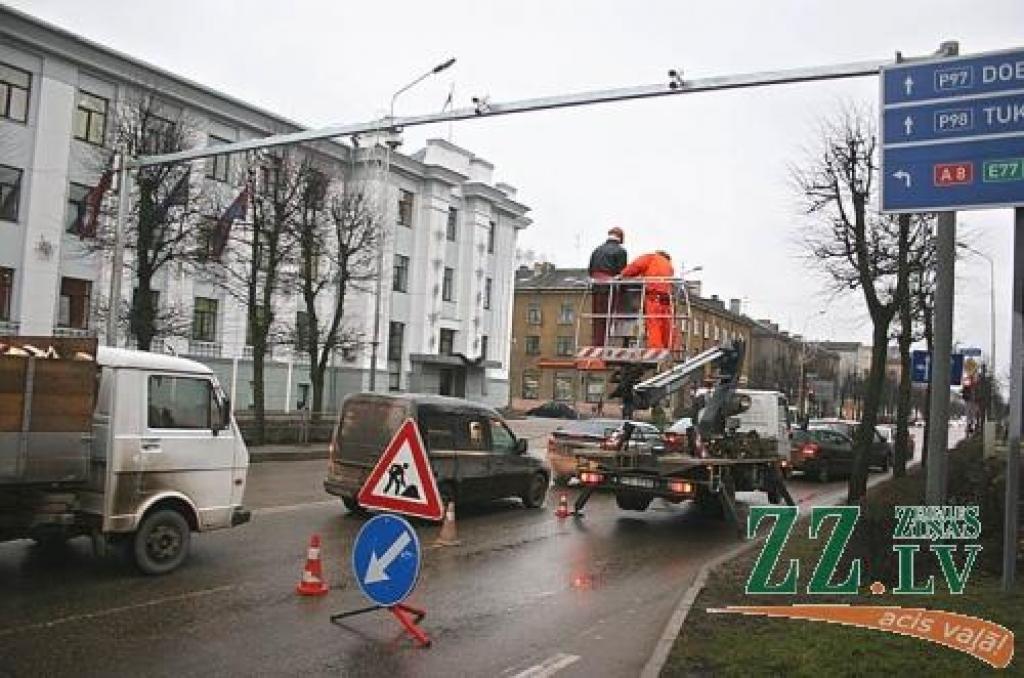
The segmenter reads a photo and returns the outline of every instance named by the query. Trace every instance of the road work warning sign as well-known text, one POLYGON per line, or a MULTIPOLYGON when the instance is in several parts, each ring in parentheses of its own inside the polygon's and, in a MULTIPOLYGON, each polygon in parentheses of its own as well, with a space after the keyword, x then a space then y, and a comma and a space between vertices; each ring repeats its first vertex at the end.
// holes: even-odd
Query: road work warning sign
POLYGON ((443 508, 435 479, 416 422, 412 419, 406 419, 386 448, 358 494, 357 501, 365 508, 383 510, 438 521, 443 518, 443 508))

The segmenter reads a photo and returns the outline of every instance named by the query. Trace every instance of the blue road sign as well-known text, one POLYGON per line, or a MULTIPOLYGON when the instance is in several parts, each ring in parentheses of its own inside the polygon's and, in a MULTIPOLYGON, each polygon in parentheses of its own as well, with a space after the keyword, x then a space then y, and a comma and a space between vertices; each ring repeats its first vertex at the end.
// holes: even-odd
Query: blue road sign
POLYGON ((374 517, 365 524, 357 535, 352 554, 353 569, 358 585, 365 595, 377 604, 386 607, 394 606, 406 599, 414 589, 419 574, 421 558, 420 543, 414 529, 404 518, 387 514, 383 514, 374 517))
POLYGON ((896 64, 882 68, 882 210, 893 212, 938 211, 1024 205, 1024 49, 966 57, 896 64))
MULTIPOLYGON (((923 350, 913 350, 911 354, 911 377, 913 383, 927 384, 930 380, 931 374, 931 357, 930 352, 923 350)), ((959 353, 951 353, 950 386, 959 386, 962 382, 964 362, 964 353, 959 353)))

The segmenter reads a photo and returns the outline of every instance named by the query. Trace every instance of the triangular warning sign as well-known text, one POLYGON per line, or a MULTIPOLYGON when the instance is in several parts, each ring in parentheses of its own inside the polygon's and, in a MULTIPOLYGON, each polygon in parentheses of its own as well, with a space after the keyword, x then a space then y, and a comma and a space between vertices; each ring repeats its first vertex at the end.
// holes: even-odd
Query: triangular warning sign
POLYGON ((384 451, 357 496, 358 503, 366 508, 383 510, 438 521, 442 520, 443 508, 435 479, 416 422, 411 418, 405 420, 384 451))

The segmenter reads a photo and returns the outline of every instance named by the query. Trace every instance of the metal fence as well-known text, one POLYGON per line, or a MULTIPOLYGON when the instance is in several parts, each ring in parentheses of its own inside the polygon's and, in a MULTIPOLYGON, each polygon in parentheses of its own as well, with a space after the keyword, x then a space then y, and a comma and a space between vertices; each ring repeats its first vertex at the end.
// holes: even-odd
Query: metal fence
MULTIPOLYGON (((337 412, 311 413, 308 409, 290 412, 269 411, 264 414, 265 428, 264 444, 298 444, 329 442, 337 417, 337 412)), ((255 427, 255 417, 251 411, 239 410, 234 413, 240 430, 247 444, 254 439, 255 427)))

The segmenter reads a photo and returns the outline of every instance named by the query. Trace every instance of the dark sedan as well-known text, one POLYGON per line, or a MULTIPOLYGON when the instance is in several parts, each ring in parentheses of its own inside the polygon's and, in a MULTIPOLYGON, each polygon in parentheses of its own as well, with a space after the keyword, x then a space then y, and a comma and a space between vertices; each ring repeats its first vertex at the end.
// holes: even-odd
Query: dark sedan
MULTIPOLYGON (((894 455, 892 446, 876 428, 873 436, 868 458, 868 467, 878 467, 882 472, 889 471, 894 455)), ((826 428, 840 433, 852 441, 855 441, 860 422, 848 420, 834 419, 811 419, 807 428, 826 428)))

